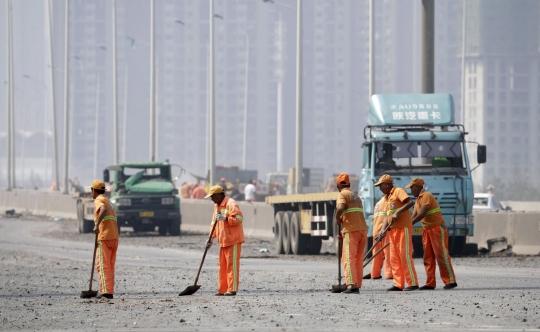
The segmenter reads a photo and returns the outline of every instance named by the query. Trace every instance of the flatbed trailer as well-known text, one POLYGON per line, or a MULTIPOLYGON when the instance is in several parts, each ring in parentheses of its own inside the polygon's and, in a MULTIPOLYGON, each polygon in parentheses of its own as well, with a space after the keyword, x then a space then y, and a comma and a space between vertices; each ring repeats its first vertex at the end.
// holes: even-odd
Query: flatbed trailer
POLYGON ((334 221, 336 202, 338 196, 338 192, 323 193, 299 194, 290 195, 270 196, 266 198, 266 203, 272 205, 274 212, 274 224, 273 228, 276 250, 277 254, 292 254, 297 255, 310 254, 315 255, 320 253, 322 241, 334 237, 337 231, 334 221))

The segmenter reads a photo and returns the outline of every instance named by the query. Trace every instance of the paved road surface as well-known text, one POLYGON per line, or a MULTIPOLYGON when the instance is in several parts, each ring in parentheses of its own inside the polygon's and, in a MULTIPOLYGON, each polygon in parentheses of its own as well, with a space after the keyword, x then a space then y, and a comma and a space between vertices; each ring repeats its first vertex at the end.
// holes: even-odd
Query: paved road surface
MULTIPOLYGON (((241 290, 235 298, 214 297, 217 277, 216 248, 212 248, 200 278, 201 290, 189 297, 177 297, 178 293, 193 282, 203 251, 159 247, 160 237, 154 237, 155 245, 137 246, 122 242, 118 252, 115 299, 107 303, 78 299, 79 291, 86 290, 93 246, 91 241, 69 240, 69 235, 54 239, 40 235, 52 231, 58 231, 58 223, 44 220, 24 220, 0 219, 0 330, 57 330, 61 329, 154 330, 301 331, 363 329, 372 330, 540 330, 540 257, 487 257, 454 259, 459 288, 446 291, 386 293, 385 289, 392 285, 391 280, 366 280, 359 295, 333 294, 327 291, 336 281, 336 256, 244 258, 241 263, 241 290)), ((419 281, 426 279, 421 260, 415 260, 419 281)))

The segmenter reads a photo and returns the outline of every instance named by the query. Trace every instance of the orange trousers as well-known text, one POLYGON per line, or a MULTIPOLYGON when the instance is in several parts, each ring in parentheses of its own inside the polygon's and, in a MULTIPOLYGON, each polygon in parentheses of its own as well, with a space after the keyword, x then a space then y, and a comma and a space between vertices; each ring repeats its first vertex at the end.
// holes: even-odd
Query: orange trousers
POLYGON ((360 288, 362 284, 363 270, 363 262, 364 252, 367 240, 367 231, 355 231, 351 232, 343 233, 343 243, 342 262, 344 270, 346 284, 349 285, 355 284, 360 288))
POLYGON ((394 283, 395 286, 402 289, 405 288, 405 280, 409 286, 418 286, 417 277, 412 256, 413 251, 412 238, 412 227, 402 228, 391 229, 386 233, 389 238, 391 251, 390 258, 394 283))
MULTIPOLYGON (((381 271, 384 264, 384 275, 386 279, 391 279, 393 278, 391 265, 390 260, 390 246, 388 246, 372 260, 371 278, 377 278, 381 276, 381 271)), ((389 241, 388 237, 384 237, 373 249, 372 254, 374 254, 380 250, 389 241)))
POLYGON ((436 264, 438 264, 441 278, 445 284, 457 283, 451 261, 448 249, 448 233, 446 227, 440 226, 436 226, 423 231, 422 236, 422 240, 424 252, 424 262, 427 278, 426 285, 434 287, 436 286, 436 280, 435 276, 436 264))
POLYGON ((118 247, 118 240, 99 240, 97 249, 96 254, 96 265, 100 283, 100 292, 103 294, 114 294, 114 275, 116 258, 116 254, 118 247))
POLYGON ((219 263, 218 293, 223 294, 227 292, 237 292, 239 284, 240 261, 241 249, 241 244, 236 244, 234 245, 220 248, 219 263))

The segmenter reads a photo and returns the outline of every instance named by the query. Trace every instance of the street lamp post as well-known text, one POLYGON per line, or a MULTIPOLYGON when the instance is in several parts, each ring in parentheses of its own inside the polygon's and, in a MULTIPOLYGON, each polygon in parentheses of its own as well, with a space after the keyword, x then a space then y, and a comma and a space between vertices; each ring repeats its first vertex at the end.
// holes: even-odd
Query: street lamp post
POLYGON ((54 190, 58 191, 60 182, 59 181, 58 155, 57 132, 56 114, 55 93, 53 57, 53 48, 52 17, 52 0, 48 0, 48 32, 49 42, 50 76, 50 87, 51 109, 52 119, 51 117, 52 127, 52 136, 53 158, 53 166, 54 180, 56 184, 54 190))
POLYGON ((7 63, 6 61, 8 75, 6 97, 7 102, 6 107, 6 112, 7 116, 6 121, 7 132, 6 147, 7 177, 7 191, 11 191, 13 184, 12 169, 13 155, 12 146, 13 136, 12 118, 13 114, 13 100, 12 63, 12 41, 11 39, 12 35, 11 31, 12 27, 11 18, 12 18, 11 11, 12 7, 11 0, 6 1, 7 34, 6 38, 7 42, 7 63))
MULTIPOLYGON (((249 90, 249 58, 250 54, 249 50, 250 44, 249 35, 246 29, 241 27, 241 29, 244 34, 246 38, 246 55, 245 70, 244 103, 243 126, 243 143, 242 166, 243 169, 247 169, 247 134, 248 112, 249 90)), ((214 17, 224 19, 222 15, 215 14, 214 17)), ((237 21, 229 21, 227 22, 240 23, 244 23, 237 21)))
POLYGON ((209 100, 210 114, 209 118, 210 124, 210 145, 209 162, 210 166, 209 175, 209 179, 210 185, 215 183, 215 112, 215 102, 214 98, 215 92, 214 81, 215 77, 214 64, 215 66, 214 59, 214 0, 209 0, 210 5, 209 12, 209 31, 210 29, 209 38, 209 69, 210 73, 209 78, 210 78, 209 85, 209 100))
POLYGON ((118 164, 119 160, 119 141, 118 118, 118 113, 117 90, 117 56, 116 49, 117 51, 116 32, 116 0, 112 0, 112 43, 113 77, 113 142, 114 140, 113 147, 114 151, 113 154, 114 165, 118 164))
POLYGON ((155 104, 155 41, 154 37, 155 31, 155 4, 154 0, 151 0, 150 7, 151 5, 150 12, 151 17, 150 30, 151 39, 150 44, 150 161, 155 162, 156 138, 155 125, 156 121, 155 104))
POLYGON ((63 193, 68 195, 69 191, 68 181, 69 173, 69 141, 70 125, 69 117, 70 119, 69 104, 69 4, 70 0, 65 0, 65 40, 64 83, 64 189, 63 193))

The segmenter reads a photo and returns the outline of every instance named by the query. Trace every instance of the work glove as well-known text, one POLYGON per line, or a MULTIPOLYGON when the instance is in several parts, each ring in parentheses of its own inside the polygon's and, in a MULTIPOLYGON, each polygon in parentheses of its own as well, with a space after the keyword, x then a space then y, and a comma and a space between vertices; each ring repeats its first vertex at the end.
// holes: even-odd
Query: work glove
POLYGON ((222 214, 217 214, 216 219, 216 220, 221 221, 223 221, 227 219, 228 218, 224 215, 222 214))
POLYGON ((375 240, 378 241, 382 239, 386 235, 386 231, 382 231, 376 238, 375 240))

